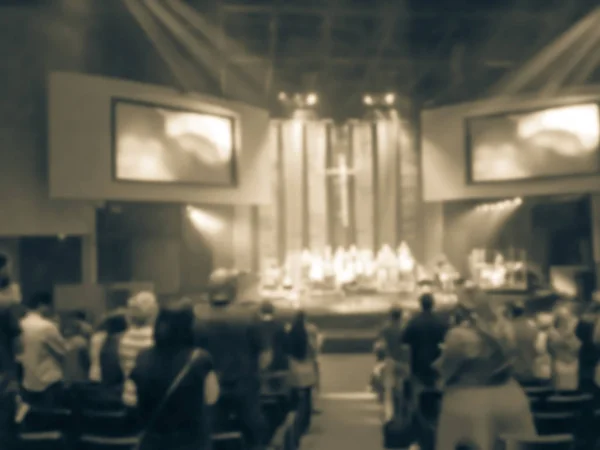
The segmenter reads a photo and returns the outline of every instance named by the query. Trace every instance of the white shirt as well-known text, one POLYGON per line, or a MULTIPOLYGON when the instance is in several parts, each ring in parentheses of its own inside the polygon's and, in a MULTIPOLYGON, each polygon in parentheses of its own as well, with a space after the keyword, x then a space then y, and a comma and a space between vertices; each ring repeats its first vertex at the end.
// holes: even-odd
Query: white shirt
POLYGON ((63 380, 63 363, 66 352, 66 344, 57 326, 51 321, 43 317, 38 312, 29 312, 21 321, 22 332, 21 336, 23 351, 20 358, 23 368, 23 386, 26 390, 34 392, 41 392, 51 385, 63 380))

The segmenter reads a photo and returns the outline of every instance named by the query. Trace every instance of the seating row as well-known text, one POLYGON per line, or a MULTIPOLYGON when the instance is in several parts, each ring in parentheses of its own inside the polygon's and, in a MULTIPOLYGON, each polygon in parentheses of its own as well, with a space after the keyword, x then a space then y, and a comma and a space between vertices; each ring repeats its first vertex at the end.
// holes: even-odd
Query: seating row
MULTIPOLYGON (((84 410, 77 413, 63 409, 41 409, 31 408, 20 427, 18 448, 22 450, 130 450, 136 445, 138 433, 137 420, 125 410, 101 411, 84 410)), ((301 401, 295 411, 290 410, 288 398, 275 395, 261 397, 261 406, 269 424, 271 441, 280 450, 294 450, 298 447, 303 429, 301 418, 310 413, 301 401)), ((235 416, 227 415, 229 423, 221 423, 212 438, 215 449, 245 449, 244 440, 235 416)))

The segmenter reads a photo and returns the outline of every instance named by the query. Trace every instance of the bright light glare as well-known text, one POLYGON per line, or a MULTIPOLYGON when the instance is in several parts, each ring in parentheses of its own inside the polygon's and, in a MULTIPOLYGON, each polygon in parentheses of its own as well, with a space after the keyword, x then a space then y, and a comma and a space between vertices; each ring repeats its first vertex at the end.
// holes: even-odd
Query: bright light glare
POLYGON ((314 93, 309 93, 306 98, 306 102, 308 106, 313 106, 317 104, 318 100, 318 96, 314 93))
POLYGON ((476 210, 484 212, 497 211, 503 211, 520 206, 523 202, 522 198, 516 196, 516 198, 500 201, 488 203, 481 204, 476 207, 476 210))
POLYGON ((389 93, 385 95, 384 100, 387 105, 391 105, 394 103, 396 99, 395 94, 391 93, 389 93))
POLYGON ((146 180, 153 181, 157 180, 166 181, 172 181, 177 180, 176 174, 172 173, 168 167, 164 164, 164 149, 160 142, 151 138, 145 138, 137 136, 133 134, 124 134, 119 138, 118 147, 129 150, 125 152, 119 152, 117 156, 117 176, 140 180, 146 180))
POLYGON ((191 206, 187 206, 187 214, 190 220, 196 229, 201 233, 207 233, 214 234, 219 232, 223 229, 224 225, 223 221, 219 218, 207 212, 195 207, 191 206))
MULTIPOLYGON (((231 122, 229 119, 217 116, 192 113, 186 113, 174 114, 170 111, 165 116, 166 121, 165 130, 168 136, 178 138, 187 135, 192 135, 199 136, 212 142, 218 150, 218 163, 226 162, 230 160, 233 147, 232 137, 231 122)), ((197 146, 193 142, 188 146, 185 145, 185 140, 180 140, 180 143, 187 151, 198 152, 197 146)), ((204 152, 201 156, 205 161, 208 155, 204 152)))
MULTIPOLYGON (((590 104, 586 105, 569 106, 551 109, 532 114, 522 118, 519 122, 518 131, 520 137, 527 139, 542 131, 549 130, 557 130, 571 133, 577 137, 584 148, 576 148, 577 152, 583 151, 592 152, 596 151, 600 138, 600 133, 598 107, 595 105, 590 104)), ((560 151, 560 146, 556 146, 556 151, 560 151)))
POLYGON ((373 105, 373 98, 369 95, 365 95, 363 98, 363 102, 364 104, 369 106, 373 105))

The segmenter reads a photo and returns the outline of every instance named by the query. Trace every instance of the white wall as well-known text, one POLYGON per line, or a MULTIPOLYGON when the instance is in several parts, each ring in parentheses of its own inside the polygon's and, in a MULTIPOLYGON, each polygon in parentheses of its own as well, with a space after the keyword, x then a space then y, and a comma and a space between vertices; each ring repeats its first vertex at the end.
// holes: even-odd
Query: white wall
POLYGON ((556 98, 527 98, 495 99, 456 105, 421 111, 422 148, 423 192, 424 200, 433 202, 479 198, 544 195, 600 191, 600 175, 567 177, 547 180, 525 181, 508 183, 471 185, 467 184, 466 170, 467 166, 464 122, 467 117, 505 112, 511 112, 522 109, 533 109, 561 105, 588 102, 596 102, 600 100, 600 87, 590 88, 584 92, 580 92, 575 95, 566 95, 556 98))
POLYGON ((269 142, 269 116, 267 111, 240 103, 198 94, 183 94, 168 88, 121 80, 70 73, 52 73, 49 82, 49 173, 51 198, 60 199, 103 199, 133 201, 169 201, 211 204, 267 204, 271 202, 270 181, 270 163, 267 153, 269 142), (123 183, 114 180, 112 174, 111 97, 127 98, 171 106, 203 110, 219 114, 232 114, 238 118, 239 128, 236 132, 238 143, 238 186, 223 188, 139 183, 123 183))

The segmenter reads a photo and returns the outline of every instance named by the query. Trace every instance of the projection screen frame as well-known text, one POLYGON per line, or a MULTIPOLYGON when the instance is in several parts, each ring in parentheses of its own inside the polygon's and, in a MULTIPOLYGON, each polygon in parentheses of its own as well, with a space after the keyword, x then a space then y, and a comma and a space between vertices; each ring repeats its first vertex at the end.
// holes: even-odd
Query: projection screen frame
POLYGON ((513 115, 523 115, 555 109, 591 105, 596 106, 598 113, 598 126, 600 131, 600 102, 593 101, 585 102, 586 101, 572 104, 560 104, 541 107, 510 110, 491 114, 475 115, 470 115, 463 118, 463 128, 465 148, 465 179, 466 185, 499 185, 513 183, 525 183, 548 180, 570 178, 580 176, 592 176, 600 174, 600 137, 596 146, 596 151, 597 165, 594 171, 584 172, 573 172, 557 174, 526 177, 516 177, 507 179, 489 180, 477 180, 473 179, 473 145, 470 125, 474 120, 489 119, 513 115))
POLYGON ((232 113, 231 115, 213 112, 196 108, 190 108, 117 96, 110 97, 110 130, 111 152, 110 156, 111 160, 111 177, 114 182, 119 183, 133 185, 193 186, 198 187, 213 188, 234 189, 239 187, 238 155, 239 149, 238 141, 239 127, 239 118, 232 113), (117 120, 117 111, 119 104, 124 104, 148 108, 157 108, 175 112, 198 114, 229 119, 231 126, 232 145, 231 154, 231 160, 229 164, 230 177, 231 181, 224 183, 204 183, 200 181, 182 180, 175 180, 173 181, 165 180, 126 179, 118 177, 117 172, 118 168, 117 163, 118 152, 117 147, 117 133, 118 129, 117 120))

